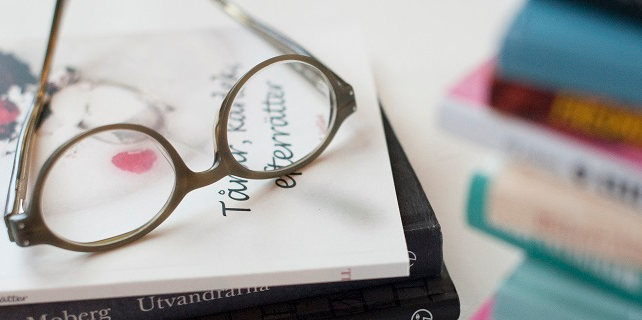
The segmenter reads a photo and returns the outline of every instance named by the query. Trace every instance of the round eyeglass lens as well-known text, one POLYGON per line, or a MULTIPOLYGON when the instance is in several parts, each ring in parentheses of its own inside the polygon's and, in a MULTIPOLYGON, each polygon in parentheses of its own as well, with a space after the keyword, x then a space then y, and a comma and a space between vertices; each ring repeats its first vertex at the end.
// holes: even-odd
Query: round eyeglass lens
POLYGON ((43 185, 41 200, 41 209, 46 224, 58 236, 77 242, 90 242, 102 240, 134 230, 149 222, 164 206, 171 194, 175 184, 175 172, 166 151, 156 140, 141 132, 130 130, 114 130, 96 133, 78 141, 56 160, 43 185))
POLYGON ((326 77, 315 67, 299 61, 292 60, 269 65, 255 74, 245 83, 233 102, 227 123, 227 135, 229 147, 238 163, 252 171, 270 171, 289 167, 316 150, 327 136, 332 122, 334 104, 334 95, 326 77))

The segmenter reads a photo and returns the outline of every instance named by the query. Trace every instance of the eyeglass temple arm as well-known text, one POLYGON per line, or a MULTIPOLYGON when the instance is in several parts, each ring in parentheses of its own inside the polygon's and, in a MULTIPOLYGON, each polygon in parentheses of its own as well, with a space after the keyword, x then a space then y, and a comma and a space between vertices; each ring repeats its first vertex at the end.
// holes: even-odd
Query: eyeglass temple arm
POLYGON ((220 6, 223 10, 227 14, 238 22, 248 27, 272 45, 285 54, 297 54, 309 56, 313 56, 309 52, 292 40, 250 16, 242 9, 238 6, 226 0, 211 0, 220 6))
MULTIPOLYGON (((290 38, 266 25, 252 17, 237 5, 227 0, 213 0, 211 1, 219 5, 226 14, 238 22, 250 29, 267 42, 278 50, 285 54, 296 54, 308 56, 316 59, 312 54, 290 38)), ((296 70, 315 86, 322 82, 316 73, 308 70, 296 70)), ((332 72, 338 80, 340 85, 348 85, 345 81, 339 77, 336 73, 332 72)))
POLYGON ((14 161, 10 187, 7 202, 7 209, 5 212, 5 221, 8 226, 8 219, 10 215, 23 212, 23 203, 26 195, 28 172, 34 133, 45 103, 47 91, 47 81, 53 59, 55 48, 57 42, 60 23, 65 4, 65 0, 57 0, 56 3, 48 40, 47 47, 41 71, 38 91, 34 101, 30 108, 27 110, 26 119, 21 128, 18 139, 14 161))

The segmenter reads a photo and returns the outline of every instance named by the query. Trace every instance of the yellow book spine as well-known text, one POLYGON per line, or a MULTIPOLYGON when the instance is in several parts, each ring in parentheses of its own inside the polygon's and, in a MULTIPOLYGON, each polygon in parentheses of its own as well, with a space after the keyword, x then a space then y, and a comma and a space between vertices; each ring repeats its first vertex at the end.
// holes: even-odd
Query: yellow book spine
POLYGON ((642 146, 642 112, 638 112, 619 104, 607 102, 603 100, 586 98, 565 94, 557 94, 553 101, 547 120, 550 125, 558 128, 580 133, 593 137, 631 144, 637 146, 642 146))

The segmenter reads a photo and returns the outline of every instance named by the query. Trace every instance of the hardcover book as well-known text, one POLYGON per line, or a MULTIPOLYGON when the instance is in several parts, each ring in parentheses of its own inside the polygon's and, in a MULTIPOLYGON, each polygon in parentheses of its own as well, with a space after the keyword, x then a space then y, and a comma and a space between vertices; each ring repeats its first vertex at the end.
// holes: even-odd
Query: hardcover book
MULTIPOLYGON (((367 59, 357 31, 349 26, 325 27, 318 29, 311 28, 305 45, 355 87, 358 110, 344 125, 324 154, 301 172, 274 180, 248 181, 231 176, 188 195, 163 225, 142 240, 119 249, 97 254, 71 252, 48 246, 21 248, 10 242, 6 235, 0 243, 1 262, 0 291, 3 305, 251 287, 260 289, 267 286, 407 276, 409 263, 377 99, 367 59)), ((213 161, 212 135, 217 109, 230 86, 241 74, 260 61, 278 54, 275 50, 243 29, 227 29, 85 39, 61 39, 49 88, 53 93, 48 114, 38 130, 37 165, 48 153, 51 146, 85 129, 111 122, 129 121, 153 127, 173 143, 192 170, 205 170, 213 161)), ((7 70, 27 73, 3 75, 2 97, 6 135, 3 144, 1 184, 6 185, 9 177, 17 125, 21 122, 21 112, 33 97, 35 74, 43 53, 42 42, 4 44, 2 58, 13 64, 7 70)), ((237 105, 235 128, 242 131, 247 116, 261 114, 267 101, 237 105)), ((130 153, 120 157, 114 156, 104 169, 124 174, 139 174, 148 168, 128 166, 130 153)), ((296 84, 273 82, 280 100, 297 98, 296 84)), ((295 136, 296 132, 287 132, 279 138, 295 136)))
POLYGON ((556 91, 546 90, 532 86, 504 79, 497 75, 493 78, 490 100, 490 106, 506 114, 545 125, 553 129, 577 135, 581 138, 601 140, 612 145, 620 144, 632 146, 638 148, 642 147, 642 113, 633 107, 594 96, 578 94, 561 90, 556 91))
POLYGON ((333 318, 353 320, 379 319, 386 320, 408 319, 417 320, 426 320, 435 319, 454 320, 459 318, 460 306, 458 295, 445 267, 439 276, 397 282, 390 284, 370 287, 358 290, 350 290, 334 294, 317 296, 310 298, 252 308, 200 318, 202 320, 264 319, 308 319, 312 320, 333 318))
MULTIPOLYGON (((638 303, 642 301, 642 274, 640 267, 632 267, 629 260, 625 258, 627 251, 635 247, 635 242, 627 243, 626 234, 635 236, 634 225, 639 225, 640 215, 630 212, 624 215, 608 211, 610 209, 584 212, 580 206, 573 206, 579 202, 562 200, 568 190, 560 189, 558 184, 547 184, 549 179, 544 178, 546 186, 539 186, 539 190, 549 187, 545 195, 557 194, 549 199, 538 199, 536 194, 528 195, 533 189, 523 185, 542 183, 542 179, 530 174, 533 181, 525 181, 525 178, 513 179, 521 172, 511 172, 504 174, 510 178, 500 177, 481 171, 472 176, 469 192, 467 210, 467 220, 471 226, 485 233, 523 249, 530 255, 546 261, 582 279, 617 295, 638 303), (593 223, 593 218, 612 214, 612 221, 606 227, 599 227, 593 223), (555 209, 562 212, 547 212, 546 201, 563 206, 555 209), (513 210, 501 206, 523 202, 513 210), (630 221, 633 225, 624 225, 630 221), (522 212, 525 216, 521 222, 522 212), (623 263, 626 259, 630 263, 623 263)), ((590 206, 596 202, 593 198, 581 206, 590 206)))
POLYGON ((549 173, 531 166, 515 162, 495 164, 493 169, 488 169, 477 174, 486 176, 489 181, 486 197, 486 207, 483 213, 476 213, 486 217, 488 223, 508 232, 538 241, 546 242, 549 246, 576 252, 580 254, 636 268, 642 269, 642 261, 639 254, 642 250, 642 242, 639 238, 639 231, 642 227, 642 217, 637 210, 614 199, 591 194, 582 188, 563 181, 549 173))
POLYGON ((627 319, 634 319, 642 317, 642 308, 639 303, 632 302, 605 291, 600 288, 584 282, 570 274, 554 267, 538 259, 527 258, 501 286, 495 296, 491 320, 504 320, 521 319, 525 320, 546 319, 554 320, 627 319))
POLYGON ((642 106, 642 94, 637 84, 642 82, 642 66, 639 62, 642 58, 642 24, 639 17, 632 17, 612 8, 598 8, 584 1, 546 0, 528 0, 509 28, 499 53, 498 68, 500 74, 509 79, 531 84, 554 90, 562 89, 600 95, 606 98, 627 102, 633 107, 642 106))
POLYGON ((581 184, 593 192, 614 196, 638 208, 642 207, 642 150, 623 144, 600 141, 566 133, 558 130, 554 130, 542 124, 535 123, 499 112, 490 106, 491 85, 494 74, 494 62, 490 61, 483 64, 464 78, 461 82, 457 83, 444 99, 438 111, 438 125, 443 130, 478 144, 489 147, 503 153, 545 169, 566 180, 581 184))

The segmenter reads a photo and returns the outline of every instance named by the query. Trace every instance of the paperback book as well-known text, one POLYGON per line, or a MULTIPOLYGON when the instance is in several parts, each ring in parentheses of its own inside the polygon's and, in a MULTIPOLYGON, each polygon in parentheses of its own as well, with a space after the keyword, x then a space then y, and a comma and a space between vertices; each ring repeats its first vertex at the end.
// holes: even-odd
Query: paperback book
POLYGON ((528 320, 533 319, 568 320, 575 319, 580 320, 597 319, 636 319, 642 317, 642 308, 639 303, 629 301, 595 286, 588 284, 568 273, 558 269, 538 259, 527 258, 500 287, 495 296, 490 319, 497 320, 521 319, 528 320))
POLYGON ((642 58, 642 24, 639 17, 632 17, 618 10, 604 6, 600 8, 586 1, 544 0, 527 1, 508 30, 498 55, 498 72, 509 79, 531 84, 554 90, 571 90, 629 103, 633 107, 642 106, 642 93, 636 85, 642 81, 642 66, 639 62, 642 58))
POLYGON ((488 223, 512 233, 538 241, 546 242, 549 246, 561 248, 584 255, 636 268, 642 269, 642 262, 639 258, 639 254, 642 250, 642 243, 639 239, 639 231, 642 227, 642 216, 635 209, 616 200, 592 194, 582 188, 563 181, 545 171, 521 163, 512 162, 503 164, 495 164, 495 169, 488 169, 478 174, 487 176, 490 181, 486 195, 486 206, 484 216, 488 219, 488 223))
MULTIPOLYGON (((100 254, 71 252, 48 246, 19 248, 6 237, 0 243, 1 262, 0 291, 3 306, 18 304, 252 287, 260 289, 268 286, 408 276, 409 263, 377 99, 366 55, 356 29, 348 26, 310 29, 306 46, 354 87, 359 109, 344 125, 324 154, 301 172, 270 181, 249 181, 230 176, 190 194, 161 226, 142 240, 128 246, 100 254), (336 56, 336 46, 344 49, 336 56)), ((218 107, 231 84, 244 72, 257 63, 279 53, 247 31, 231 28, 226 30, 210 30, 85 39, 61 39, 49 87, 53 95, 49 110, 37 133, 38 149, 35 168, 47 155, 54 144, 85 129, 112 122, 130 121, 152 127, 173 142, 192 170, 206 170, 213 162, 212 132, 218 107)), ((7 70, 28 73, 1 77, 10 82, 1 88, 6 134, 3 144, 1 183, 5 186, 9 178, 16 133, 23 111, 33 97, 36 74, 43 54, 42 41, 3 44, 2 57, 11 64, 7 70)), ((266 107, 262 101, 237 105, 235 128, 240 131, 246 117, 266 107)), ((291 83, 280 83, 278 95, 292 99, 299 94, 291 83)), ((138 173, 146 168, 128 168, 126 158, 105 169, 138 173)))
POLYGON ((473 315, 470 320, 492 320, 494 319, 492 314, 493 312, 494 298, 492 297, 485 302, 477 310, 473 315))
POLYGON ((626 256, 635 258, 635 254, 625 253, 630 250, 636 251, 637 241, 635 225, 640 225, 640 215, 631 211, 619 212, 612 212, 608 209, 599 209, 601 202, 583 194, 579 199, 572 199, 579 193, 565 187, 560 187, 560 183, 522 168, 512 168, 495 175, 486 170, 477 172, 472 178, 469 191, 467 210, 467 220, 471 226, 485 233, 523 249, 531 256, 537 257, 573 274, 585 281, 601 287, 608 291, 632 301, 642 302, 642 273, 639 265, 634 265, 626 256), (596 209, 582 210, 596 204, 596 209), (536 192, 544 192, 541 196, 536 192), (598 226, 602 222, 606 226, 598 226))

